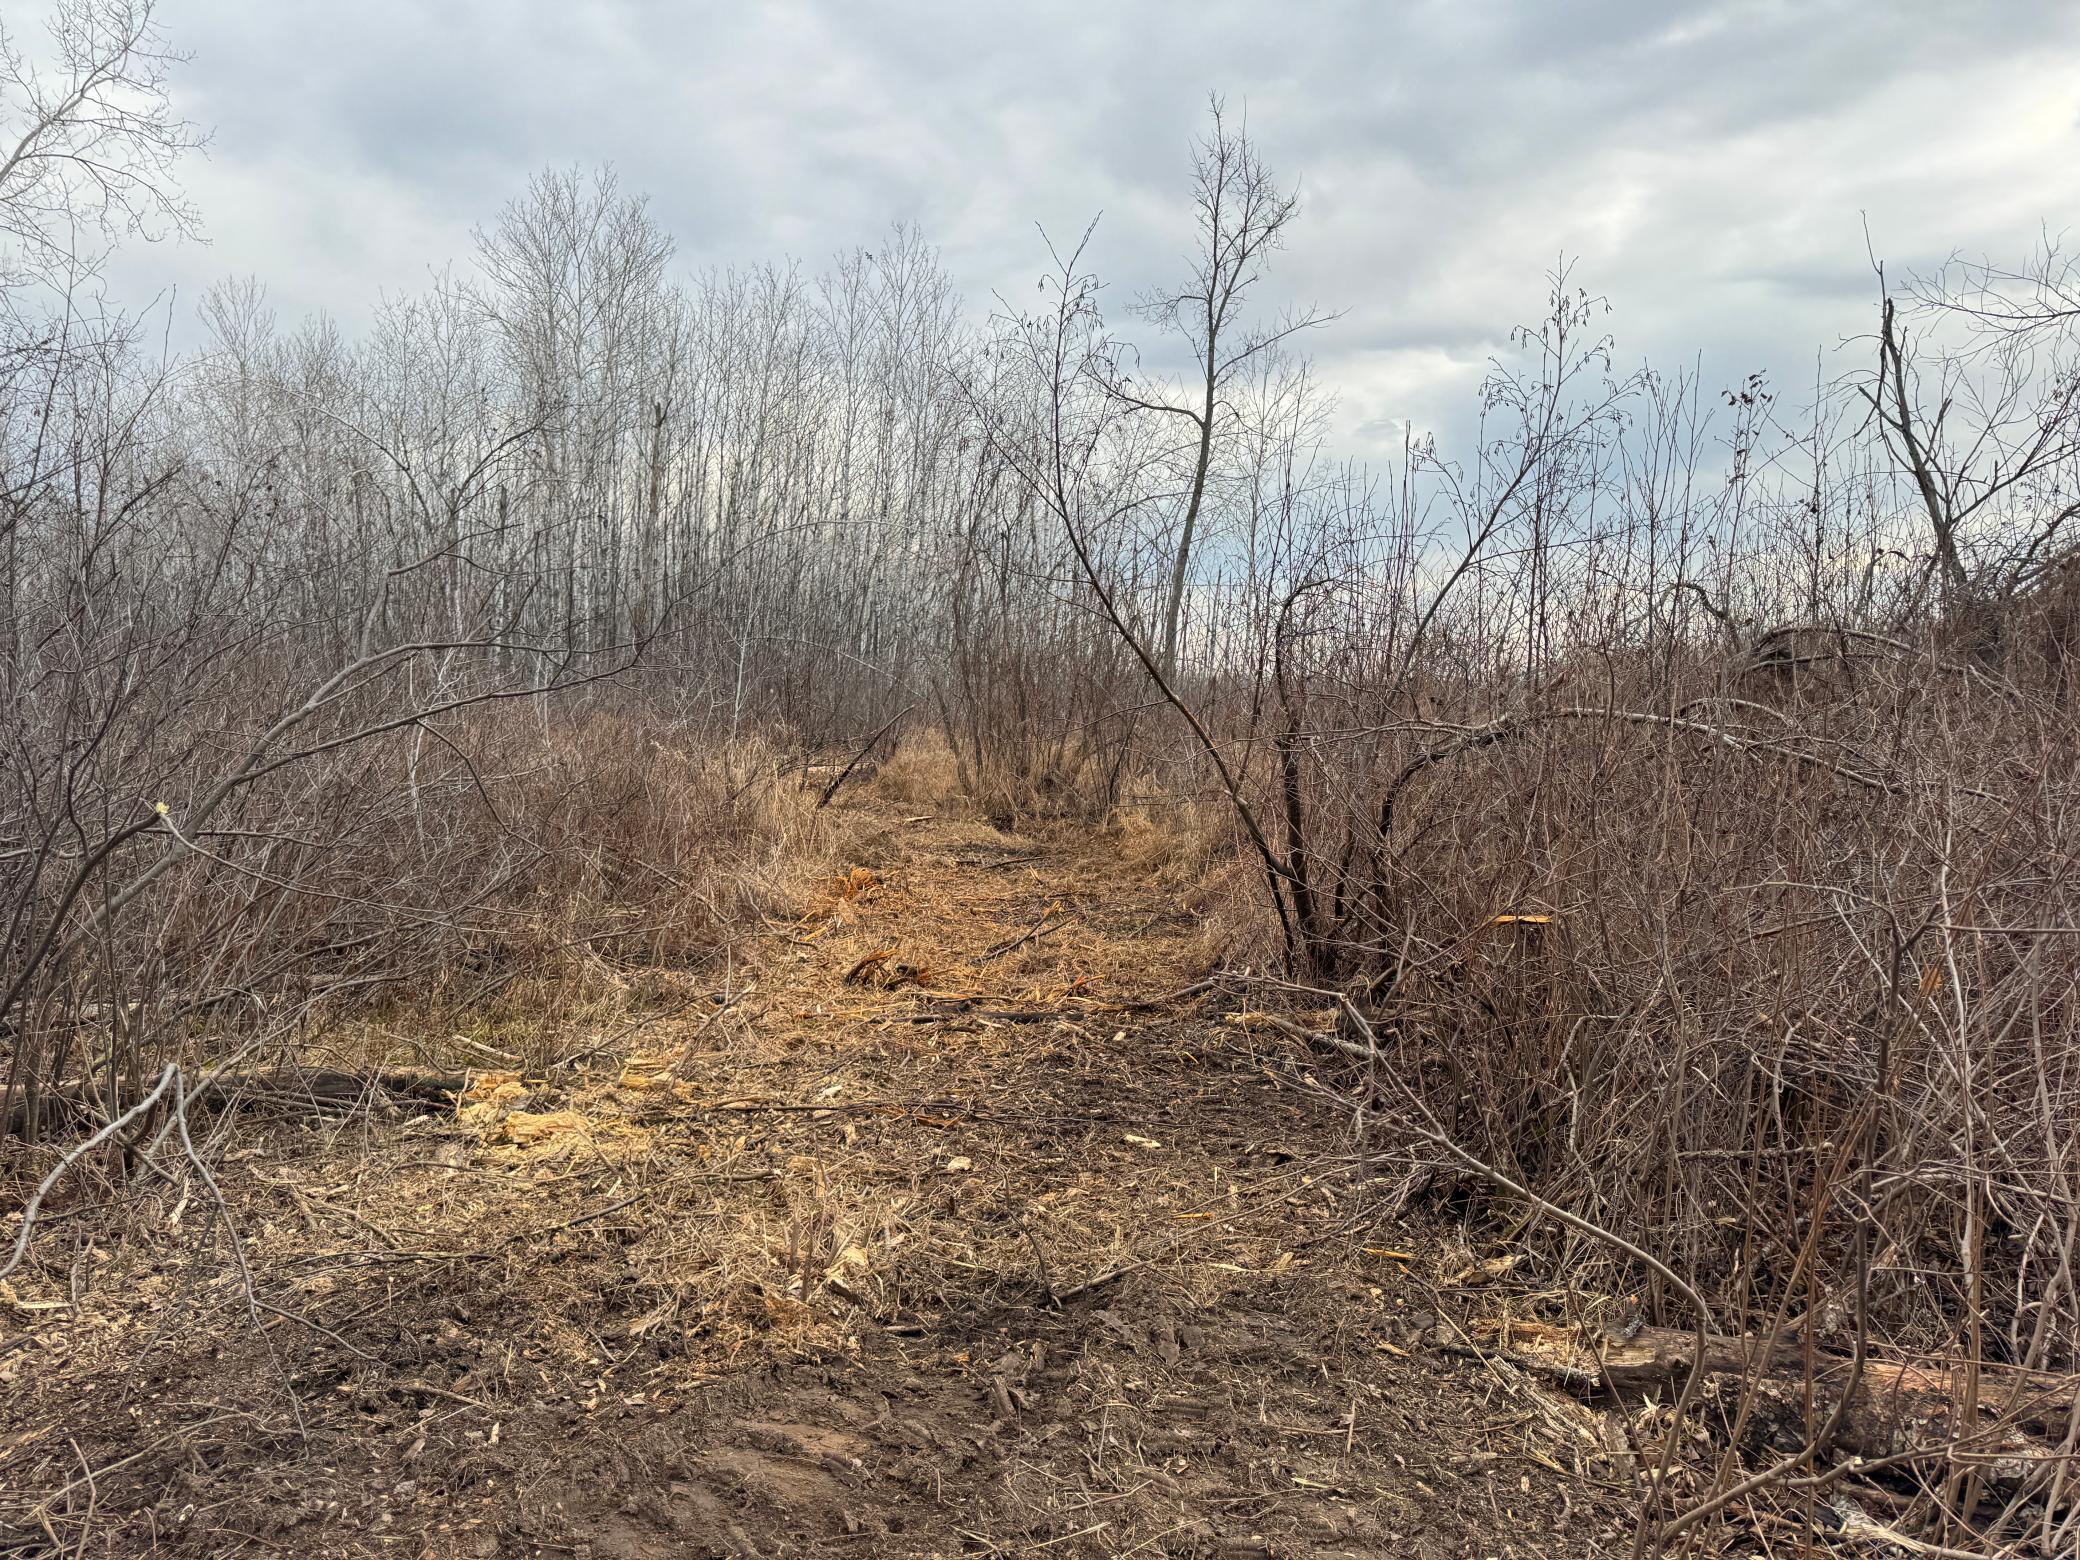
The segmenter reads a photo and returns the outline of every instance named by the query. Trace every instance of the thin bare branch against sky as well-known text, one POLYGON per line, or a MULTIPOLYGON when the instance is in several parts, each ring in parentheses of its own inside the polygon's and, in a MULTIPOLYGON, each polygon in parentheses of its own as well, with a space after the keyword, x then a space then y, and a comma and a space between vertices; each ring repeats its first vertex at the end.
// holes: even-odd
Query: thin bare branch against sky
POLYGON ((979 309, 992 289, 1029 293, 1043 257, 1034 224, 1068 234, 1103 212, 1092 258, 1122 296, 1170 272, 1189 243, 1187 151, 1211 89, 1242 111, 1271 168, 1301 186, 1304 213, 1266 294, 1346 312, 1311 340, 1354 453, 1399 444, 1401 419, 1450 423, 1510 325, 1540 312, 1543 272, 1562 252, 1578 259, 1577 279, 1613 300, 1621 355, 1705 361, 1709 387, 1761 369, 1791 388, 1811 382, 1817 352, 1863 326, 1873 293, 1863 233, 1894 267, 1928 266, 1954 251, 2012 259, 2080 214, 2080 6, 2048 0, 1966 5, 1500 0, 1381 4, 673 4, 658 0, 169 1, 162 15, 172 41, 195 57, 175 78, 178 109, 216 134, 210 156, 185 172, 214 243, 130 249, 114 273, 131 304, 175 286, 187 301, 221 275, 258 275, 284 318, 323 307, 352 322, 380 292, 418 288, 543 164, 612 162, 676 237, 683 265, 796 257, 812 266, 907 219, 937 243, 979 309))

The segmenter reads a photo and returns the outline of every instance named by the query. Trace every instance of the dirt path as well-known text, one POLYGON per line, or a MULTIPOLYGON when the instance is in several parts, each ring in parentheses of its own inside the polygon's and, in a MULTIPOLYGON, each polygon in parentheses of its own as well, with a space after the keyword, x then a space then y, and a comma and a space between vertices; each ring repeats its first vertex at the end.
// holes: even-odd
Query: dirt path
POLYGON ((852 871, 797 924, 766 937, 720 981, 711 971, 591 1063, 538 1078, 480 1078, 464 1111, 397 1123, 278 1123, 233 1151, 223 1181, 253 1281, 251 1306, 222 1244, 164 1236, 220 1228, 203 1196, 139 1211, 159 1237, 43 1246, 45 1268, 0 1303, 0 1554, 783 1556, 1011 1555, 1518 1556, 1599 1553, 1612 1529, 1590 1431, 1513 1376, 1428 1349, 1435 1249, 1374 1215, 1363 1177, 1330 1169, 1349 1122, 1305 1077, 1310 1061, 1176 1002, 1134 1007, 1190 984, 1198 927, 1177 889, 1111 837, 1008 838, 986 824, 863 816, 852 871))

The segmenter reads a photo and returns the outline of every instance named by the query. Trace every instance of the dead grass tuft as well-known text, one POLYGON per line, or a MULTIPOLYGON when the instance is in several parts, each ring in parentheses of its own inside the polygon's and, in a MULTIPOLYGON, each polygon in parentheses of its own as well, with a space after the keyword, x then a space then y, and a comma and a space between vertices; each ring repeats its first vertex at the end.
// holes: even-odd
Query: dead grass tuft
POLYGON ((899 806, 913 808, 950 806, 964 798, 957 760, 942 734, 932 727, 904 735, 889 758, 881 764, 865 789, 867 793, 899 806))
POLYGON ((1134 797, 1112 812, 1103 825, 1103 836, 1124 864, 1151 876, 1152 880, 1166 887, 1194 887, 1221 873, 1235 858, 1235 827, 1232 810, 1224 800, 1217 803, 1201 796, 1168 796, 1150 784, 1141 787, 1134 797))

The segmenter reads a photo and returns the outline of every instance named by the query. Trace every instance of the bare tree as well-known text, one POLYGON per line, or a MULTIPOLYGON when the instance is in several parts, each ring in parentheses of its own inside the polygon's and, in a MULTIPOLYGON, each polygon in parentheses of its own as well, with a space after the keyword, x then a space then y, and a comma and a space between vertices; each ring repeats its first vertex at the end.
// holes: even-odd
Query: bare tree
POLYGON ((1909 481, 1926 520, 1931 572, 1941 612, 1976 617, 1972 632, 1990 649, 2001 605, 2029 586, 2070 549, 2070 524, 2080 511, 2080 340, 2059 300, 2064 273, 2046 272, 2034 298, 2009 302, 1983 271, 1969 293, 1926 295, 1917 315, 1930 328, 1918 342, 1890 293, 1881 298, 1876 365, 1868 385, 1859 387, 1886 448, 1909 481), (1960 318, 1974 329, 1965 344, 1944 340, 1934 328, 1960 318))
POLYGON ((1230 388, 1251 364, 1294 335, 1325 320, 1315 309, 1287 315, 1270 325, 1253 325, 1245 315, 1252 293, 1299 210, 1297 193, 1283 189, 1265 166, 1244 126, 1231 128, 1222 100, 1210 100, 1211 127, 1194 149, 1192 201, 1198 240, 1189 277, 1179 288, 1146 296, 1137 306, 1142 318, 1185 343, 1195 368, 1189 381, 1173 387, 1135 383, 1126 373, 1115 373, 1110 392, 1126 405, 1183 424, 1185 479, 1163 602, 1157 660, 1166 678, 1176 675, 1183 601, 1198 548, 1219 444, 1236 419, 1230 388))
POLYGON ((78 242, 83 227, 111 242, 124 234, 197 236, 200 215, 172 178, 180 158, 205 144, 203 133, 174 114, 168 98, 169 71, 185 58, 168 47, 158 22, 156 0, 60 0, 45 22, 49 46, 45 55, 0 21, 0 239, 16 253, 0 256, 0 281, 20 281, 25 272, 55 273, 93 262, 78 242))

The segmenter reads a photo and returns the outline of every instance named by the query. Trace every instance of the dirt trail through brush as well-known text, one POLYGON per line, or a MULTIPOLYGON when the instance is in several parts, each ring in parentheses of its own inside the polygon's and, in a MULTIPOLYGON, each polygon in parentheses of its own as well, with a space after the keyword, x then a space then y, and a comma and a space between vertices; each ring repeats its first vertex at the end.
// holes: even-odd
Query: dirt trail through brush
POLYGON ((0 1311, 0 1554, 699 1556, 1485 1556, 1601 1553, 1613 1529, 1591 1421, 1514 1374, 1431 1350, 1435 1246, 1379 1218, 1373 1189, 1343 1161, 1349 1117, 1306 1079, 1313 1059, 1181 1000, 1199 927, 1178 894, 1104 835, 1004 836, 982 824, 861 814, 852 867, 803 918, 669 994, 641 1025, 598 1036, 584 1062, 536 1076, 478 1075, 461 1109, 397 1121, 241 1123, 221 1178, 252 1281, 250 1304, 204 1190, 144 1207, 130 1236, 71 1245, 56 1226, 0 1311))

